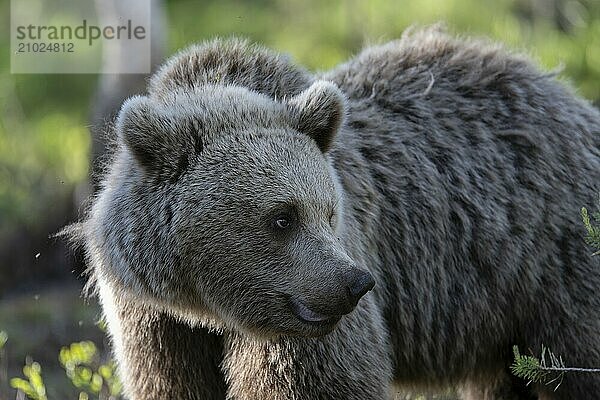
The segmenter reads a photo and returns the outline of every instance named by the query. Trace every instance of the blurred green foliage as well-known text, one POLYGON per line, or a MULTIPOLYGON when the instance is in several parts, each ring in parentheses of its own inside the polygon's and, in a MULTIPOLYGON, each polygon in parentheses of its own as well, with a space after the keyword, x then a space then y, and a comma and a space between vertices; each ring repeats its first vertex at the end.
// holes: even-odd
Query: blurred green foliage
MULTIPOLYGON (((571 80, 582 95, 599 104, 600 100, 600 0, 415 0, 409 1, 375 0, 322 1, 318 0, 206 0, 202 2, 187 0, 166 1, 168 18, 167 36, 170 52, 194 42, 215 36, 245 36, 291 55, 298 61, 314 69, 327 69, 356 53, 365 44, 398 38, 406 27, 444 21, 451 31, 470 35, 485 36, 505 42, 511 47, 529 52, 547 69, 564 66, 563 76, 571 80)), ((69 201, 76 185, 87 178, 90 141, 87 128, 90 104, 97 82, 97 75, 10 75, 9 58, 8 25, 3 23, 0 30, 0 134, 0 238, 16 226, 35 227, 61 202, 69 201)), ((9 1, 0 4, 0 13, 7 22, 9 1)))
POLYGON ((12 378, 10 382, 12 387, 24 393, 30 400, 47 400, 46 390, 41 373, 42 372, 40 364, 36 362, 28 362, 23 368, 23 374, 28 379, 16 378, 12 378))
MULTIPOLYGON (((67 376, 75 387, 80 390, 78 400, 86 400, 94 398, 101 400, 106 399, 116 400, 119 396, 122 388, 115 371, 115 363, 111 360, 103 363, 94 343, 90 341, 74 342, 69 346, 61 348, 59 355, 59 360, 67 376)), ((22 392, 31 400, 47 400, 46 388, 42 375, 42 370, 39 363, 28 360, 23 368, 25 379, 17 377, 10 380, 11 387, 22 392)), ((0 343, 0 350, 6 341, 0 343)), ((5 333, 3 338, 7 339, 5 333)))
POLYGON ((100 362, 98 352, 94 343, 90 341, 84 341, 73 343, 67 347, 63 347, 60 352, 59 357, 60 362, 74 386, 82 390, 80 394, 79 398, 89 398, 89 394, 97 397, 108 398, 118 396, 121 391, 121 385, 115 373, 115 365, 112 360, 105 363, 100 362))
POLYGON ((5 331, 0 331, 0 352, 4 347, 8 339, 8 336, 5 331))
MULTIPOLYGON (((104 323, 98 320, 100 313, 99 305, 92 299, 81 299, 81 289, 79 285, 56 284, 32 293, 15 294, 8 298, 0 300, 0 400, 15 399, 15 391, 9 385, 9 377, 18 377, 28 379, 21 374, 24 360, 34 360, 42 366, 44 382, 46 387, 46 396, 50 399, 76 399, 83 390, 74 386, 58 356, 60 350, 66 344, 79 342, 84 338, 95 343, 96 353, 88 367, 95 372, 101 371, 103 376, 105 368, 99 368, 104 364, 110 367, 108 345, 104 328, 104 323)), ((76 360, 65 353, 62 358, 67 366, 66 360, 76 360)), ((104 383, 104 392, 108 394, 108 385, 104 383)), ((69 368, 76 366, 76 362, 69 362, 69 368)), ((77 357, 81 360, 86 357, 77 357)))

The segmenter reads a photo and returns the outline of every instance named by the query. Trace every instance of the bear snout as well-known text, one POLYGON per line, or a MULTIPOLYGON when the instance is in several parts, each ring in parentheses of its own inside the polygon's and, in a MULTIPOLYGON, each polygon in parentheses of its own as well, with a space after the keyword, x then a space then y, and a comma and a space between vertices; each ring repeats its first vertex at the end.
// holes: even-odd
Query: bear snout
POLYGON ((353 268, 347 275, 347 289, 350 302, 354 308, 359 300, 368 292, 373 289, 375 285, 375 281, 372 275, 368 272, 357 268, 353 268))
POLYGON ((320 296, 314 293, 311 300, 306 299, 302 301, 298 298, 291 297, 291 306, 294 313, 298 317, 304 322, 313 323, 329 323, 336 322, 344 315, 352 312, 362 297, 375 286, 375 281, 372 275, 367 271, 353 267, 342 274, 336 285, 336 289, 332 289, 326 293, 320 293, 320 296))

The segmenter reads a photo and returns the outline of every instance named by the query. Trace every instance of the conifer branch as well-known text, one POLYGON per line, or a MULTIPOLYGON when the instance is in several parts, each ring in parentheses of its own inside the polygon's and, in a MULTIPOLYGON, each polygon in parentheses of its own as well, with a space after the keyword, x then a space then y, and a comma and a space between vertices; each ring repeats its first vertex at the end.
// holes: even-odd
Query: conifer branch
POLYGON ((539 359, 533 356, 525 355, 521 355, 517 346, 513 346, 513 350, 515 359, 510 368, 512 373, 518 377, 528 380, 527 385, 534 383, 542 383, 548 385, 556 383, 555 390, 561 385, 565 373, 569 372, 580 373, 600 373, 600 368, 592 368, 566 367, 561 356, 557 356, 546 347, 542 345, 542 352, 539 359))

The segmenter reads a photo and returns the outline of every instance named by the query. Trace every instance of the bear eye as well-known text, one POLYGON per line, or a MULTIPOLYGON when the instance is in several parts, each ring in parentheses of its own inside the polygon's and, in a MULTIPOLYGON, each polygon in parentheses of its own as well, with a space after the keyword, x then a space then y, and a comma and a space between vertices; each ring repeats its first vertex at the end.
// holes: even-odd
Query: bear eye
POLYGON ((289 228, 290 227, 292 223, 292 219, 291 215, 287 214, 279 214, 274 220, 274 226, 278 229, 284 230, 289 228))

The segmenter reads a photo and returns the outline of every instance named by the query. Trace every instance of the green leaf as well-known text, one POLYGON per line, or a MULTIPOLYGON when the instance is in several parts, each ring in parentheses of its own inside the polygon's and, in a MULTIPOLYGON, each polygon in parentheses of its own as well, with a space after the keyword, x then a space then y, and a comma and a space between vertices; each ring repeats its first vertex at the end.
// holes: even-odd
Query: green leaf
POLYGON ((0 331, 0 350, 3 348, 6 343, 8 339, 8 336, 6 332, 4 331, 0 331))
MULTIPOLYGON (((587 235, 585 239, 586 243, 597 250, 600 250, 600 226, 594 226, 591 221, 587 210, 584 206, 581 210, 581 214, 583 222, 587 232, 587 235)), ((600 219, 598 213, 594 213, 594 218, 596 223, 600 223, 600 219)), ((596 251, 595 255, 599 253, 596 251)))
POLYGON ((113 369, 108 365, 101 365, 98 370, 98 372, 103 378, 108 380, 108 379, 112 378, 113 374, 113 369))
POLYGON ((25 380, 21 378, 12 378, 10 381, 10 385, 15 389, 20 390, 26 393, 31 390, 31 386, 28 381, 25 380))
POLYGON ((29 398, 35 400, 47 400, 46 393, 46 389, 41 374, 42 371, 39 363, 35 362, 25 365, 23 368, 23 374, 29 379, 15 378, 11 379, 10 383, 12 387, 23 392, 29 398))
POLYGON ((98 394, 99 394, 102 388, 103 383, 103 379, 102 378, 98 373, 94 373, 91 380, 90 385, 90 389, 93 393, 98 394))

